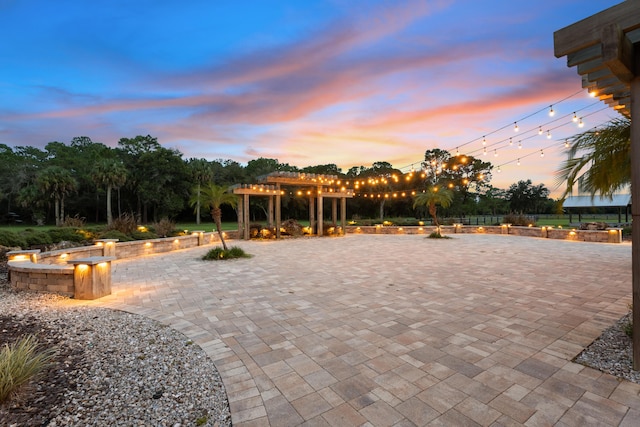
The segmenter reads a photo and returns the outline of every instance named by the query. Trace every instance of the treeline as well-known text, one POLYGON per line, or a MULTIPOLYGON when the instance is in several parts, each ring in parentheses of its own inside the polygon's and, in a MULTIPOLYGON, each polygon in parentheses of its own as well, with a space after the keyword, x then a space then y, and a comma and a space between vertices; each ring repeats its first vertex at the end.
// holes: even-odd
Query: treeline
MULTIPOLYGON (((452 156, 443 150, 428 150, 425 155, 424 170, 404 174, 386 162, 375 162, 370 167, 355 166, 344 173, 334 164, 317 165, 300 168, 268 158, 251 159, 246 166, 229 159, 206 160, 193 158, 185 159, 179 150, 165 148, 153 137, 148 135, 119 139, 117 147, 112 148, 83 136, 72 139, 70 143, 50 142, 42 149, 27 146, 14 148, 0 144, 0 216, 5 222, 18 219, 31 224, 62 223, 66 217, 78 216, 89 222, 111 222, 111 215, 133 214, 141 223, 154 222, 166 217, 178 221, 194 221, 195 213, 189 202, 195 187, 211 182, 224 186, 240 183, 254 183, 257 177, 275 171, 285 171, 337 175, 357 191, 358 196, 348 201, 348 217, 375 218, 382 216, 424 216, 425 212, 414 210, 411 193, 422 190, 428 185, 447 185, 455 190, 454 201, 449 208, 440 210, 441 216, 459 216, 485 214, 499 215, 513 211, 531 213, 552 213, 555 207, 543 185, 535 186, 529 181, 521 181, 505 191, 490 186, 491 164, 469 157, 469 163, 453 169, 452 156), (433 163, 433 155, 436 151, 440 157, 433 163)), ((282 199, 283 218, 308 218, 308 198, 298 195, 298 189, 288 188, 282 199)), ((252 220, 260 221, 266 217, 267 201, 255 196, 251 201, 252 220)), ((226 222, 237 217, 231 208, 224 207, 223 217, 226 222)))

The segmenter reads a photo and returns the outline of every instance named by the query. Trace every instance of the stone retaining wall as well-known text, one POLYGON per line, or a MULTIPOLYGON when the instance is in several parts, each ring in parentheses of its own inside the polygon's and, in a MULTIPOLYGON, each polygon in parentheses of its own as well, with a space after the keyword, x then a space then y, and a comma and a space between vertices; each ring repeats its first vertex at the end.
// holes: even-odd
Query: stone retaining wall
POLYGON ((9 270, 10 282, 13 288, 24 290, 41 291, 61 294, 72 297, 74 296, 74 267, 70 265, 58 265, 36 264, 29 261, 9 261, 9 270))

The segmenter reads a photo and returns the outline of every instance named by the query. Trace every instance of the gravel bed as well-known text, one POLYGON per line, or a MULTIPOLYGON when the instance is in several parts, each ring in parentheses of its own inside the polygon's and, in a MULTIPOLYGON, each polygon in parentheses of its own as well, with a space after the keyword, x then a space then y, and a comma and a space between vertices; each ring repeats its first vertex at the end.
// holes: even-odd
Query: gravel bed
POLYGON ((58 352, 52 367, 38 379, 24 388, 16 398, 0 406, 0 424, 10 426, 204 426, 231 426, 231 418, 226 393, 218 371, 202 349, 179 332, 142 316, 101 308, 71 306, 65 303, 66 298, 55 295, 13 291, 8 288, 5 277, 0 277, 0 333, 0 343, 11 342, 26 333, 33 333, 44 346, 56 348, 58 352))
POLYGON ((613 325, 605 330, 600 337, 593 342, 573 360, 576 362, 627 380, 636 383, 640 384, 640 371, 633 370, 633 363, 632 340, 624 331, 624 327, 631 322, 631 312, 621 318, 613 325))

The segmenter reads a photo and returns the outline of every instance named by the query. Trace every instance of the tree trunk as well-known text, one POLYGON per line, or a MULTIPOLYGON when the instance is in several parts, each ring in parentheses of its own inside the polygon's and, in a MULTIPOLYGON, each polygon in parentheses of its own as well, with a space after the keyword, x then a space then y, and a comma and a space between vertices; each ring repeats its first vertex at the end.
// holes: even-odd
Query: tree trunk
POLYGON ((222 244, 224 252, 228 250, 226 243, 223 236, 221 224, 221 213, 222 213, 220 208, 213 208, 211 212, 211 214, 214 220, 218 234, 222 244))
POLYGON ((429 212, 433 219, 434 225, 439 228, 439 224, 437 218, 437 214, 436 207, 435 203, 430 203, 429 206, 429 212))
POLYGON ((59 214, 60 210, 60 203, 59 198, 56 197, 54 201, 54 210, 55 224, 56 226, 60 226, 61 225, 60 222, 59 214))
POLYGON ((107 200, 107 208, 106 206, 107 212, 107 224, 110 225, 113 223, 112 211, 111 196, 112 189, 111 185, 108 185, 107 188, 106 196, 107 200))
POLYGON ((197 186, 197 191, 196 210, 196 224, 199 225, 200 225, 201 221, 200 216, 201 209, 200 200, 200 183, 198 183, 197 186))
POLYGON ((121 208, 121 197, 120 188, 119 186, 117 190, 118 200, 118 215, 119 219, 122 215, 121 208))
POLYGON ((386 200, 384 199, 382 199, 379 206, 379 211, 380 221, 383 221, 384 217, 384 207, 386 200))
POLYGON ((65 217, 64 201, 64 197, 61 197, 60 200, 60 225, 63 225, 65 217))

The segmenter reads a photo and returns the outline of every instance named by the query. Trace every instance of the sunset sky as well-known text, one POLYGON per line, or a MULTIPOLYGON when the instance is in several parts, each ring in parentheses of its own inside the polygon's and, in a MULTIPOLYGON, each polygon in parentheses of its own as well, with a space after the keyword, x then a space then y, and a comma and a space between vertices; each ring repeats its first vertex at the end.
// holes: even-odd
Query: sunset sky
POLYGON ((187 0, 85 1, 81 0, 0 0, 0 144, 43 147, 50 141, 68 142, 78 135, 115 147, 121 136, 154 135, 164 147, 180 149, 185 158, 232 159, 243 163, 262 156, 300 167, 334 162, 343 169, 384 160, 403 170, 418 167, 426 149, 439 148, 471 154, 500 166, 501 173, 494 172, 492 184, 502 189, 523 178, 555 188, 553 173, 563 158, 563 139, 616 117, 616 113, 582 91, 576 70, 553 56, 553 32, 620 2, 595 0, 462 0, 458 1, 288 0, 273 1, 187 0), (580 130, 572 120, 574 110, 586 125, 580 130), (483 135, 487 142, 487 156, 483 156, 483 135), (548 114, 551 105, 557 114, 552 118, 548 114), (517 121, 521 132, 512 130, 517 121))

